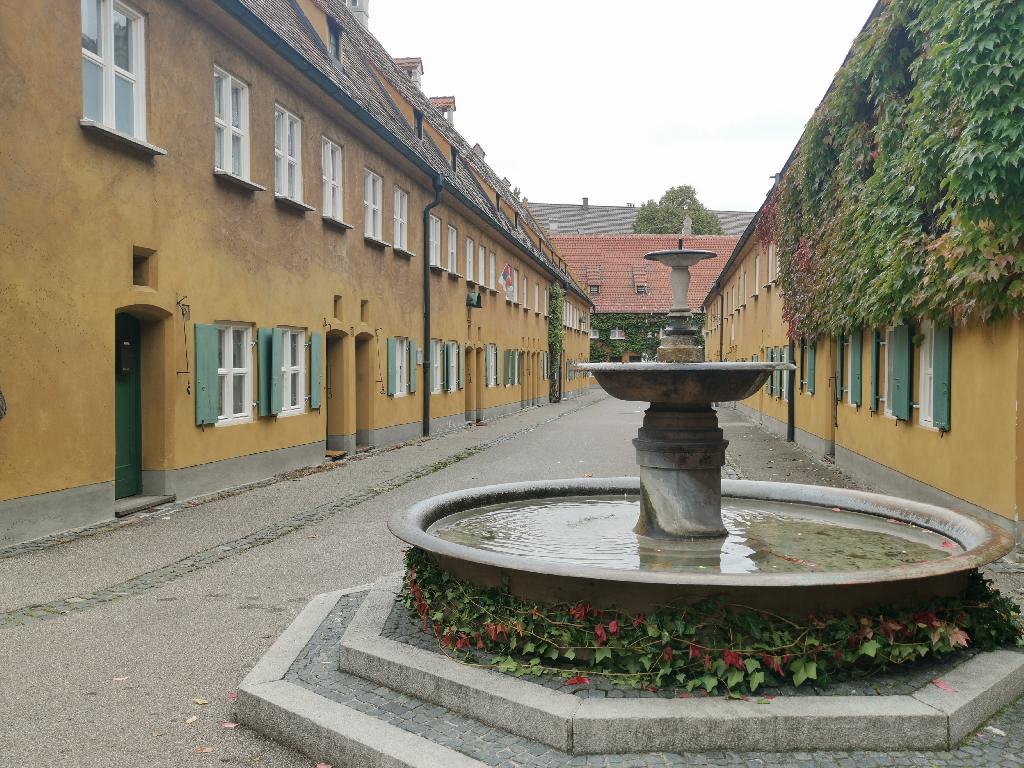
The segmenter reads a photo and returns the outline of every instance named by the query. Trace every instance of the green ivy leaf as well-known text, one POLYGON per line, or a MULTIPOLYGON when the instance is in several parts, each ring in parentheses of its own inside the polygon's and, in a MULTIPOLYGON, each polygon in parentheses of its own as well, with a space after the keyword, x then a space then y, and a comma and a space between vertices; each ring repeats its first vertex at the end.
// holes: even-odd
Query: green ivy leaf
POLYGON ((594 655, 594 659, 597 664, 607 659, 610 659, 612 655, 611 649, 605 646, 596 649, 594 655))
POLYGON ((757 670, 749 673, 748 684, 751 692, 754 693, 764 682, 765 676, 763 670, 757 670))
POLYGON ((874 658, 879 648, 879 643, 874 639, 863 642, 859 649, 859 654, 862 655, 874 658))

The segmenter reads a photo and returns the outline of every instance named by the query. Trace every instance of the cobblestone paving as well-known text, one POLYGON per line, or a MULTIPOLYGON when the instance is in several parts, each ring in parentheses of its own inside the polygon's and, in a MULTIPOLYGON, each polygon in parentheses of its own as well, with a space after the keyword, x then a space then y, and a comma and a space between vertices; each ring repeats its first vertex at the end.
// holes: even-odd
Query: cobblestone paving
MULTIPOLYGON (((201 569, 273 541, 309 525, 321 522, 343 510, 351 508, 467 459, 500 444, 516 438, 534 429, 574 413, 599 401, 591 399, 540 422, 472 446, 439 461, 420 466, 408 472, 382 480, 372 487, 352 493, 253 531, 245 536, 213 546, 172 563, 104 589, 72 596, 42 604, 27 606, 0 613, 0 628, 31 622, 56 618, 135 595, 180 579, 201 569)), ((8 556, 63 543, 79 536, 88 535, 118 527, 116 522, 81 529, 5 550, 8 556)))
POLYGON ((783 753, 726 752, 676 754, 662 753, 572 756, 535 741, 503 732, 451 711, 396 692, 338 670, 336 644, 365 593, 343 596, 290 669, 285 679, 346 706, 464 754, 496 768, 544 768, 556 766, 583 766, 589 768, 663 768, 667 766, 744 766, 748 768, 887 768, 891 766, 932 766, 956 768, 1007 768, 1024 765, 1024 698, 1001 711, 988 724, 966 740, 958 749, 946 752, 805 752, 783 753))
MULTIPOLYGON (((885 674, 876 674, 869 680, 837 681, 826 687, 818 687, 808 683, 797 688, 790 685, 760 688, 754 699, 767 696, 910 695, 936 678, 940 678, 951 669, 974 655, 975 651, 964 651, 942 659, 931 659, 904 669, 897 669, 885 674)), ((609 679, 587 670, 586 675, 591 682, 583 685, 567 686, 561 677, 553 675, 520 678, 527 682, 583 698, 676 698, 686 688, 666 687, 653 692, 617 685, 609 679)), ((433 653, 444 654, 435 638, 422 630, 422 626, 410 614, 398 595, 384 627, 383 636, 433 653)), ((497 658, 487 653, 475 652, 473 657, 477 663, 490 664, 497 658)))

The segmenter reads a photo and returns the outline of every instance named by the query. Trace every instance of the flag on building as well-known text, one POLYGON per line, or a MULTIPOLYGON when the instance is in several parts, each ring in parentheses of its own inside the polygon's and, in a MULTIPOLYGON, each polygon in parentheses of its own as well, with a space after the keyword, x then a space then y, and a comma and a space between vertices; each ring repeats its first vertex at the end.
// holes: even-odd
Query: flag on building
POLYGON ((513 271, 511 265, 506 262, 499 278, 499 283, 507 294, 513 285, 513 271))

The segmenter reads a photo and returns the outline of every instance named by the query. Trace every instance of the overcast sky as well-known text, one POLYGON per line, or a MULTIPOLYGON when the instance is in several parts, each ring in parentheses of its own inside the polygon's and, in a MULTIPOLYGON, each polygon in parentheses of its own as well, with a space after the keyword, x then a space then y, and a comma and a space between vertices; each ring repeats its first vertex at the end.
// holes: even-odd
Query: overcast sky
POLYGON ((619 0, 536 0, 522 3, 505 0, 370 0, 370 29, 393 56, 420 56, 424 62, 424 89, 428 96, 456 96, 455 126, 470 143, 481 142, 491 166, 534 202, 578 202, 586 195, 592 204, 622 205, 659 197, 668 187, 686 183, 695 186, 703 203, 716 210, 756 210, 795 143, 876 0, 619 0))

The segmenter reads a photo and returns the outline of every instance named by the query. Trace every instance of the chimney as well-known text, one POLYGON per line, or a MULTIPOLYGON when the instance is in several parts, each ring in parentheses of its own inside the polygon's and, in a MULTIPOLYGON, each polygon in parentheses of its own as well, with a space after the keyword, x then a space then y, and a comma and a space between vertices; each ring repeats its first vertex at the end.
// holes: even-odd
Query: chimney
POLYGON ((684 236, 692 235, 692 219, 689 214, 688 206, 684 206, 684 217, 681 234, 684 236))
POLYGON ((587 197, 583 197, 582 200, 582 208, 585 213, 589 210, 589 198, 587 197))
MULTIPOLYGON (((424 71, 422 59, 418 57, 405 57, 401 58, 395 58, 394 62, 403 73, 417 88, 421 88, 422 78, 424 71)), ((368 0, 347 0, 350 2, 355 2, 364 3, 368 0)))
POLYGON ((429 99, 433 106, 441 111, 445 119, 453 126, 453 116, 456 109, 455 100, 455 96, 446 96, 444 97, 431 97, 429 99))
POLYGON ((474 155, 478 157, 481 161, 485 161, 485 151, 479 143, 475 143, 472 149, 474 155))
POLYGON ((353 15, 364 28, 368 29, 368 7, 370 0, 345 0, 346 4, 353 15))

